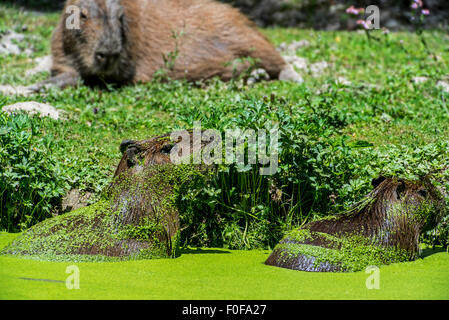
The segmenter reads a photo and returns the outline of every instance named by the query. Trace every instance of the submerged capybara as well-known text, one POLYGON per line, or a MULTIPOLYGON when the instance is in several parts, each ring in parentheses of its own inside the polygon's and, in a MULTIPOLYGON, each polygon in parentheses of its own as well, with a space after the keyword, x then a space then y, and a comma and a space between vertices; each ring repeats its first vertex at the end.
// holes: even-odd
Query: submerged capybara
POLYGON ((300 77, 284 60, 267 39, 257 30, 256 26, 237 10, 227 5, 209 0, 68 0, 58 25, 53 34, 51 48, 53 60, 51 71, 51 78, 38 85, 32 86, 36 91, 46 85, 55 85, 61 87, 75 85, 81 78, 87 83, 107 83, 128 84, 150 81, 158 70, 164 72, 170 79, 185 79, 192 81, 211 78, 217 76, 224 80, 228 80, 245 70, 251 62, 247 58, 252 58, 254 67, 263 68, 272 79, 291 80, 299 81, 300 77), (78 28, 76 24, 77 12, 79 17, 78 28))
POLYGON ((378 265, 414 260, 419 256, 419 235, 425 229, 434 227, 440 218, 443 211, 442 197, 438 190, 426 179, 422 181, 410 181, 399 179, 383 177, 373 180, 374 190, 348 212, 328 218, 311 222, 287 234, 275 248, 265 263, 270 265, 297 270, 323 272, 341 272, 362 270, 370 265, 378 265))
MULTIPOLYGON (((164 135, 141 141, 126 140, 119 146, 123 156, 117 168, 112 182, 98 202, 87 207, 45 220, 25 231, 10 244, 1 251, 2 253, 36 257, 46 260, 61 260, 78 261, 165 258, 178 256, 179 252, 180 231, 176 189, 201 180, 209 168, 199 165, 176 165, 172 163, 170 155, 172 148, 183 139, 172 140, 169 135, 164 135)), ((181 156, 191 156, 190 151, 181 156)), ((207 143, 202 142, 201 148, 207 143)), ((191 152, 196 150, 192 147, 191 152)))

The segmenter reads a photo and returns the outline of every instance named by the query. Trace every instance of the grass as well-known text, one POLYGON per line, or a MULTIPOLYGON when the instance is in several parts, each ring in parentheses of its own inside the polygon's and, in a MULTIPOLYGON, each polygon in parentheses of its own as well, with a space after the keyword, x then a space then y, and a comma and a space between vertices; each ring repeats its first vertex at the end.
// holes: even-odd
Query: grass
MULTIPOLYGON (((0 256, 0 299, 144 299, 169 300, 173 299, 188 300, 202 299, 225 300, 254 299, 258 300, 295 299, 438 299, 449 300, 449 253, 428 251, 426 257, 413 262, 389 265, 380 267, 380 289, 367 289, 365 283, 369 275, 364 272, 348 273, 311 273, 291 270, 268 266, 263 264, 269 253, 265 250, 238 251, 213 248, 185 250, 179 258, 173 259, 146 260, 122 262, 76 263, 80 273, 80 290, 68 290, 65 285, 67 267, 74 263, 36 261, 7 256, 0 256), (20 278, 58 280, 62 282, 51 282, 27 280, 20 278)), ((4 245, 16 236, 12 234, 0 233, 0 247, 4 245)))
MULTIPOLYGON (((318 77, 306 72, 302 73, 305 81, 303 85, 274 81, 241 87, 215 80, 199 86, 180 81, 142 84, 111 90, 92 89, 85 86, 56 90, 26 98, 0 95, 0 107, 22 101, 32 100, 50 104, 64 112, 65 121, 40 120, 40 136, 51 136, 54 141, 53 155, 68 177, 67 189, 78 188, 98 195, 108 183, 120 158, 119 145, 123 139, 143 139, 182 127, 190 127, 195 120, 207 120, 209 124, 220 126, 224 118, 229 119, 240 112, 242 100, 259 101, 273 94, 286 100, 287 104, 308 107, 320 98, 327 99, 333 110, 347 116, 347 125, 335 134, 349 137, 350 141, 366 141, 372 144, 371 151, 387 161, 369 164, 364 170, 356 170, 350 181, 337 191, 350 203, 361 198, 367 188, 360 193, 345 191, 358 183, 364 183, 392 163, 398 166, 393 172, 428 170, 429 163, 435 168, 441 168, 448 160, 427 155, 420 151, 430 144, 449 141, 449 95, 435 85, 440 80, 448 81, 449 67, 449 38, 445 32, 438 30, 424 32, 430 50, 435 53, 437 59, 427 54, 416 34, 397 32, 382 37, 382 41, 369 42, 362 32, 322 32, 306 30, 271 28, 262 31, 276 44, 304 39, 311 45, 297 50, 296 54, 307 59, 309 63, 325 61, 331 66, 318 77), (430 80, 422 84, 413 84, 412 79, 417 76, 425 76, 430 80), (345 77, 351 85, 335 85, 337 77, 345 77)), ((380 290, 367 290, 364 283, 368 275, 363 272, 346 274, 306 273, 263 265, 269 250, 240 251, 212 248, 199 250, 186 250, 178 259, 95 263, 80 263, 81 290, 67 290, 64 283, 27 280, 19 278, 48 279, 65 281, 68 263, 27 260, 9 256, 0 256, 0 299, 449 299, 449 255, 444 252, 434 252, 414 262, 382 266, 380 290)), ((50 54, 50 36, 60 13, 32 13, 2 4, 0 8, 0 32, 12 29, 20 33, 26 25, 25 37, 35 50, 33 56, 0 56, 0 84, 27 85, 48 78, 46 72, 26 78, 25 71, 35 66, 32 59, 50 54)), ((13 239, 17 234, 0 233, 1 246, 13 239)))
MULTIPOLYGON (((393 33, 382 43, 369 43, 364 35, 352 32, 321 32, 309 30, 283 29, 273 29, 263 30, 275 45, 299 39, 310 40, 310 46, 297 50, 296 55, 307 58, 310 63, 326 61, 331 65, 321 76, 315 77, 307 73, 303 73, 306 85, 302 86, 288 83, 270 82, 260 83, 242 90, 231 90, 228 85, 220 82, 208 86, 207 90, 178 81, 167 84, 145 84, 108 91, 83 87, 50 92, 45 95, 36 95, 29 98, 0 96, 0 105, 6 105, 21 101, 32 100, 49 103, 66 112, 67 122, 63 125, 52 125, 44 131, 53 135, 60 145, 58 153, 81 159, 94 152, 99 164, 111 173, 119 158, 118 145, 123 138, 143 139, 153 135, 169 132, 173 128, 186 126, 185 119, 179 119, 179 113, 183 108, 186 112, 209 113, 211 105, 227 103, 231 104, 245 97, 256 99, 274 93, 296 103, 304 103, 304 93, 308 91, 318 96, 323 87, 341 76, 354 83, 340 92, 335 106, 358 120, 347 127, 344 133, 356 139, 366 139, 378 146, 388 144, 412 144, 433 142, 449 135, 449 113, 446 101, 447 96, 435 87, 436 80, 444 78, 449 73, 448 58, 449 37, 441 31, 426 32, 425 36, 431 49, 439 54, 442 61, 436 62, 425 53, 417 36, 409 33, 393 33), (431 79, 427 84, 411 85, 411 79, 416 76, 426 76, 431 79), (379 118, 384 112, 393 118, 387 123, 379 118), (372 90, 362 86, 375 86, 372 90), (400 39, 404 41, 404 45, 399 44, 400 39)), ((1 5, 0 13, 11 18, 1 20, 0 29, 19 29, 23 25, 30 26, 26 34, 36 49, 33 58, 49 54, 49 40, 58 15, 53 13, 39 15, 23 12, 1 5)), ((40 74, 30 77, 25 77, 25 71, 33 66, 32 60, 24 56, 0 56, 0 84, 30 84, 46 78, 47 74, 40 74)))

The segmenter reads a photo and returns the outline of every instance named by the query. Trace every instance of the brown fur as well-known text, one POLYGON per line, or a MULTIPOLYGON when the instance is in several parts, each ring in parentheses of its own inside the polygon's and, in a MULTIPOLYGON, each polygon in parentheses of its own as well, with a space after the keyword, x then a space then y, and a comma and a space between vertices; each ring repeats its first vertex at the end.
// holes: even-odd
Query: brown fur
MULTIPOLYGON (((266 38, 256 28, 255 24, 250 21, 237 10, 227 5, 210 0, 67 0, 66 8, 71 5, 80 7, 82 13, 80 30, 70 30, 66 28, 66 20, 69 14, 63 13, 59 23, 53 34, 52 47, 53 65, 51 71, 53 77, 42 84, 55 84, 61 87, 76 84, 80 77, 88 83, 107 82, 126 84, 150 81, 157 70, 165 69, 171 79, 185 79, 192 81, 211 78, 217 76, 224 80, 228 80, 235 76, 235 70, 231 62, 239 58, 250 57, 256 59, 256 67, 265 69, 272 79, 277 79, 282 71, 286 70, 287 64, 266 38), (109 67, 101 68, 104 59, 96 59, 98 52, 106 54, 110 59, 109 67), (167 68, 166 61, 171 53, 177 53, 173 66, 167 68)), ((243 62, 237 68, 237 74, 249 66, 243 62)))
MULTIPOLYGON (((381 177, 373 182, 375 188, 366 198, 347 213, 330 218, 311 222, 305 225, 300 229, 306 229, 312 232, 312 237, 301 242, 296 241, 288 236, 279 243, 295 243, 332 248, 334 244, 314 233, 323 233, 339 237, 355 235, 360 235, 372 240, 372 243, 381 246, 402 249, 407 252, 410 260, 418 258, 419 252, 419 245, 418 241, 420 233, 426 228, 434 227, 441 217, 442 209, 442 198, 437 189, 426 180, 416 182, 399 179, 381 177), (431 214, 425 217, 417 215, 424 205, 430 205, 431 214), (401 209, 399 213, 394 211, 399 204, 401 209)), ((325 264, 312 268, 313 260, 301 255, 287 259, 281 259, 282 251, 275 248, 265 263, 271 265, 298 270, 313 271, 342 271, 337 265, 325 264)))

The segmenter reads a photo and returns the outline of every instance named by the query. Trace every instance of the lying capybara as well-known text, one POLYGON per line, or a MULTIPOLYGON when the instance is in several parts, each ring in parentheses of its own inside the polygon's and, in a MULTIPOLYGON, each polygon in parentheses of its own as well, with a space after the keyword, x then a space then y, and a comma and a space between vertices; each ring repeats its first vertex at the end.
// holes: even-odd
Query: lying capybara
POLYGON ((325 219, 311 222, 287 234, 275 248, 265 263, 270 265, 297 270, 324 272, 335 272, 358 271, 370 265, 376 265, 413 260, 419 256, 418 237, 424 229, 435 226, 442 214, 443 206, 441 194, 428 180, 414 182, 400 179, 382 177, 372 181, 375 188, 366 198, 356 205, 348 212, 325 219))
POLYGON ((53 33, 51 49, 53 60, 51 71, 52 78, 31 88, 37 90, 47 85, 55 85, 62 87, 75 85, 81 78, 87 83, 107 83, 128 84, 150 81, 157 71, 164 71, 169 78, 193 81, 211 78, 217 76, 224 80, 229 80, 247 68, 249 62, 241 58, 253 58, 254 67, 265 69, 272 79, 291 80, 300 81, 300 77, 250 21, 237 10, 227 5, 210 0, 68 0, 58 25, 53 33), (79 28, 73 21, 79 11, 79 28))
MULTIPOLYGON (((180 237, 179 218, 175 189, 201 179, 207 168, 194 165, 173 165, 170 155, 171 150, 181 139, 171 140, 169 134, 142 141, 125 140, 120 146, 123 156, 116 170, 113 181, 104 193, 102 199, 93 205, 46 220, 25 231, 10 244, 1 251, 5 254, 14 254, 37 257, 46 260, 86 260, 133 259, 174 257, 178 255, 180 237)), ((191 156, 188 151, 182 156, 191 156)))

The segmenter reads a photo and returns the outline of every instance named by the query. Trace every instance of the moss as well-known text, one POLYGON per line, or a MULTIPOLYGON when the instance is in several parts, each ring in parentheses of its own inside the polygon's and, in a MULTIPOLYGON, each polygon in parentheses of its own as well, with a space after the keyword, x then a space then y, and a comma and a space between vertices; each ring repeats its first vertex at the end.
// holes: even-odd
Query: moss
POLYGON ((289 240, 293 240, 299 242, 303 242, 306 240, 311 240, 312 238, 312 236, 310 230, 306 229, 295 229, 291 231, 290 231, 287 236, 286 238, 289 240))
POLYGON ((307 258, 313 258, 314 267, 318 267, 323 263, 327 263, 342 269, 342 271, 360 271, 370 265, 381 265, 399 262, 409 261, 411 257, 407 251, 399 248, 391 247, 385 247, 375 243, 372 239, 360 235, 342 236, 334 236, 329 234, 317 232, 311 232, 308 230, 296 230, 285 237, 288 240, 279 244, 274 249, 279 252, 280 259, 284 262, 293 259, 300 259, 302 255, 307 258), (319 246, 308 244, 301 244, 296 242, 287 242, 292 239, 302 241, 309 239, 321 240, 326 240, 327 247, 319 246))
POLYGON ((44 259, 55 260, 53 257, 58 256, 62 257, 75 251, 86 244, 97 245, 105 249, 112 244, 116 230, 112 217, 108 212, 111 203, 105 200, 101 200, 96 204, 59 216, 44 221, 36 225, 24 232, 10 244, 2 250, 2 254, 16 254, 40 257, 44 259))

